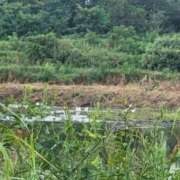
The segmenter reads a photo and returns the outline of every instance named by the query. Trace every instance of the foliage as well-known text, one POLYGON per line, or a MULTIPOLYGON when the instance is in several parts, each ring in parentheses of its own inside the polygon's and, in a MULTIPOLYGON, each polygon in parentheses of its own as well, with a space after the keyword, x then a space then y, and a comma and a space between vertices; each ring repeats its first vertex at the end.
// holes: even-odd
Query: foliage
POLYGON ((145 42, 143 42, 143 39, 138 36, 133 26, 128 27, 122 26, 118 26, 120 27, 114 27, 111 33, 110 34, 110 38, 109 43, 110 47, 116 48, 117 51, 135 54, 140 54, 144 52, 145 42))
POLYGON ((95 7, 89 8, 85 8, 79 7, 76 17, 74 19, 74 23, 76 26, 75 28, 76 32, 86 32, 91 31, 99 33, 104 33, 108 30, 108 26, 110 22, 107 13, 102 7, 96 6, 95 7))
POLYGON ((119 26, 123 25, 128 26, 133 26, 138 32, 151 31, 171 32, 180 30, 179 22, 180 18, 180 4, 179 0, 151 0, 147 1, 137 0, 89 0, 71 0, 67 1, 61 0, 57 1, 51 0, 42 1, 34 0, 25 1, 21 0, 6 1, 2 0, 0 6, 0 37, 3 38, 13 34, 14 32, 18 34, 18 36, 22 36, 53 32, 58 35, 67 34, 71 34, 79 32, 83 33, 89 30, 99 33, 104 33, 110 30, 112 30, 113 26, 119 26))
POLYGON ((39 63, 46 62, 60 62, 64 63, 70 54, 72 50, 73 47, 70 41, 62 39, 58 39, 54 34, 50 33, 51 34, 33 36, 29 37, 28 37, 24 40, 27 41, 27 49, 24 50, 27 52, 27 58, 34 63, 39 62, 39 63))
POLYGON ((154 43, 149 46, 146 51, 146 53, 143 58, 144 59, 143 62, 146 68, 147 67, 153 69, 160 69, 167 68, 171 70, 175 70, 180 71, 180 35, 178 34, 175 34, 171 35, 167 35, 156 39, 154 43))
MULTIPOLYGON (((114 124, 106 126, 106 121, 101 123, 97 119, 105 117, 105 112, 101 112, 99 106, 89 114, 90 123, 74 123, 67 108, 64 109, 66 117, 65 121, 59 127, 53 123, 45 123, 41 122, 27 123, 24 121, 22 111, 17 111, 16 115, 10 108, 8 108, 0 103, 1 111, 4 114, 14 119, 9 126, 4 123, 0 123, 0 130, 1 134, 0 141, 0 159, 2 162, 0 165, 0 177, 3 179, 18 179, 23 178, 29 180, 46 179, 61 180, 68 179, 72 180, 79 179, 111 179, 115 180, 120 179, 160 179, 177 178, 180 171, 170 172, 172 162, 171 160, 175 158, 177 154, 168 154, 164 145, 166 138, 164 130, 157 128, 142 131, 137 129, 121 130, 114 130, 114 124)), ((27 98, 19 108, 27 106, 26 111, 31 113, 28 117, 38 116, 36 109, 41 109, 38 113, 41 121, 43 112, 47 110, 43 104, 33 105, 27 98)), ((128 108, 121 112, 122 121, 126 121, 128 108)), ((166 131, 171 132, 168 136, 173 136, 171 133, 176 132, 175 128, 166 131)))
POLYGON ((85 37, 84 37, 86 41, 88 44, 96 46, 96 45, 100 44, 101 41, 99 36, 94 32, 89 31, 91 32, 86 33, 85 37))
POLYGON ((106 82, 106 77, 118 76, 120 77, 125 76, 127 81, 135 81, 141 79, 147 74, 152 74, 152 72, 141 68, 156 70, 164 68, 168 68, 171 70, 167 73, 164 69, 162 72, 154 72, 156 74, 160 74, 155 77, 161 79, 175 79, 179 79, 179 75, 172 71, 176 70, 179 71, 178 61, 179 35, 177 34, 166 36, 159 36, 156 32, 148 33, 142 36, 138 35, 133 27, 128 27, 121 26, 119 27, 115 27, 112 32, 102 36, 92 32, 87 33, 84 37, 74 36, 68 36, 58 37, 53 33, 30 36, 20 38, 15 35, 8 37, 8 39, 0 41, 0 60, 1 64, 0 71, 1 76, 0 77, 1 82, 10 81, 31 82, 44 81, 42 82, 55 81, 69 83, 73 82, 78 83, 106 82), (171 54, 173 55, 169 58, 163 58, 166 56, 171 54), (165 60, 171 60, 171 63, 165 60))
POLYGON ((118 72, 119 76, 126 76, 133 81, 133 77, 130 78, 130 74, 134 76, 135 81, 151 70, 162 71, 153 73, 165 74, 165 80, 167 76, 172 77, 176 71, 180 72, 179 63, 179 22, 179 1, 171 0, 151 0, 147 1, 137 0, 72 0, 66 1, 62 0, 56 1, 52 0, 40 1, 36 0, 22 1, 12 0, 14 1, 4 1, 0 2, 0 45, 1 81, 5 80, 12 81, 16 80, 23 81, 51 81, 54 77, 54 81, 59 80, 63 77, 66 79, 71 79, 71 82, 81 82, 81 80, 91 82, 95 80, 104 82, 107 76, 111 76, 111 72, 118 72), (80 69, 72 73, 63 75, 59 69, 64 69, 80 69), (92 68, 93 70, 92 76, 90 73, 92 68), (33 69, 36 64, 37 68, 33 69), (18 69, 10 69, 16 67, 18 69))

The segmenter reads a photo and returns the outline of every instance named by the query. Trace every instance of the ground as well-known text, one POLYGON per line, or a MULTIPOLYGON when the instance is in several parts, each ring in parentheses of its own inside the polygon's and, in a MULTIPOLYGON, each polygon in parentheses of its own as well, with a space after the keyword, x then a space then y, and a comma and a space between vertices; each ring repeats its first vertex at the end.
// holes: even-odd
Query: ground
POLYGON ((176 109, 180 107, 180 82, 170 82, 164 81, 157 84, 159 85, 153 86, 151 84, 133 83, 122 85, 124 84, 113 86, 115 85, 101 85, 97 84, 89 85, 59 85, 38 83, 32 84, 24 84, 12 83, 0 84, 0 100, 9 100, 14 98, 21 101, 23 94, 27 96, 33 101, 36 102, 43 100, 45 96, 45 100, 48 101, 54 102, 54 104, 64 106, 64 105, 73 106, 94 106, 99 102, 102 106, 109 107, 125 107, 131 104, 135 107, 147 107, 156 108, 163 107, 172 108, 176 108, 176 109), (48 98, 46 96, 48 93, 48 98))

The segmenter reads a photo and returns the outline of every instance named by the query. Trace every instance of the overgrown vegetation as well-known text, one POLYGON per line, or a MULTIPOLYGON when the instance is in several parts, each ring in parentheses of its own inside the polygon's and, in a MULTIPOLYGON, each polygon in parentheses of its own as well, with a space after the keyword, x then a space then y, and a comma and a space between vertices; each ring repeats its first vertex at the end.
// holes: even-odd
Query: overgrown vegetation
MULTIPOLYGON (((127 80, 138 80, 142 78, 147 74, 151 77, 158 73, 151 71, 154 70, 162 70, 158 79, 172 79, 174 73, 180 71, 179 70, 179 59, 178 48, 179 46, 178 35, 169 36, 160 38, 156 33, 150 33, 143 37, 137 34, 133 28, 134 27, 128 28, 123 26, 119 27, 116 27, 109 33, 105 37, 91 32, 82 37, 75 36, 58 38, 55 34, 38 35, 18 38, 17 36, 12 36, 7 40, 0 41, 1 53, 0 59, 1 65, 0 70, 1 78, 1 82, 10 81, 30 82, 41 81, 45 82, 49 81, 62 82, 66 83, 71 82, 79 83, 80 82, 88 83, 97 82, 105 82, 107 77, 112 76, 124 76, 127 80), (164 40, 166 44, 170 44, 170 47, 160 47, 164 40), (170 76, 165 73, 168 69, 170 76)), ((180 75, 176 73, 177 80, 180 75)))
MULTIPOLYGON (((45 179, 49 180, 82 179, 95 179, 102 180, 111 179, 115 180, 120 179, 166 179, 171 178, 175 180, 179 179, 180 172, 172 170, 172 164, 179 160, 178 148, 176 151, 174 141, 169 144, 165 143, 168 138, 179 138, 178 126, 166 130, 156 127, 153 129, 142 131, 141 129, 117 130, 117 120, 110 126, 106 126, 106 120, 102 123, 98 122, 100 117, 111 116, 108 112, 101 112, 98 106, 93 112, 89 114, 90 119, 90 123, 77 123, 73 122, 69 111, 65 107, 66 117, 65 123, 48 123, 38 122, 45 114, 47 110, 43 104, 36 105, 32 104, 28 100, 28 95, 27 93, 16 114, 5 106, 1 104, 1 113, 15 120, 8 123, 1 121, 0 128, 1 133, 0 142, 0 158, 1 162, 0 167, 0 177, 3 179, 23 179, 32 180, 45 179), (30 117, 35 116, 40 117, 34 122, 28 123, 24 121, 26 116, 30 117)), ((127 116, 130 109, 125 109, 119 117, 127 124, 127 116)), ((0 120, 3 120, 2 115, 0 120)))
MULTIPOLYGON (((76 83, 108 83, 115 84, 143 80, 139 82, 145 93, 154 89, 160 84, 156 79, 162 80, 167 79, 180 80, 180 0, 57 0, 46 0, 42 1, 36 0, 0 0, 0 82, 42 82, 71 84, 76 83), (144 87, 147 83, 151 86, 144 87)), ((129 108, 116 111, 101 111, 99 106, 88 115, 90 121, 80 122, 73 121, 70 111, 65 106, 65 119, 61 122, 42 122, 44 117, 49 118, 51 113, 46 105, 58 97, 52 92, 53 96, 49 95, 45 87, 40 98, 43 102, 33 103, 38 100, 34 95, 34 101, 30 102, 31 89, 25 89, 24 96, 19 98, 20 106, 16 104, 18 108, 14 110, 7 107, 13 100, 13 96, 6 98, 6 105, 0 103, 0 179, 5 180, 96 180, 143 180, 147 179, 164 180, 179 180, 180 176, 179 166, 173 167, 180 161, 179 150, 179 127, 176 127, 176 121, 180 118, 179 109, 174 110, 163 107, 158 111, 148 109, 131 109, 128 103, 128 98, 117 99, 117 103, 129 108), (156 126, 145 130, 134 126, 129 127, 128 120, 145 118, 149 119, 156 119, 156 126), (171 124, 169 129, 164 129, 158 125, 163 119, 167 119, 167 126, 171 124), (118 123, 124 123, 124 128, 118 129, 118 123), (117 116, 120 121, 116 120, 117 116)), ((95 102, 101 100, 103 104, 107 93, 101 97, 97 94, 95 102)), ((83 99, 80 93, 73 90, 73 95, 67 98, 74 97, 72 101, 78 96, 83 99)), ((115 95, 110 95, 108 102, 115 95)), ((0 98, 1 102, 4 98, 4 94, 0 98)), ((59 91, 62 98, 64 94, 59 91)), ((88 104, 84 102, 83 106, 88 104)), ((177 102, 178 98, 173 103, 177 102)))
POLYGON ((179 22, 180 2, 174 0, 156 1, 152 0, 148 1, 114 0, 92 0, 88 1, 82 0, 65 1, 61 0, 57 2, 49 0, 41 2, 34 0, 32 1, 2 1, 0 8, 1 12, 0 21, 0 73, 1 81, 18 81, 22 82, 49 81, 53 80, 57 82, 89 83, 96 82, 105 82, 106 78, 115 75, 120 77, 124 76, 129 80, 138 80, 147 75, 151 77, 154 71, 160 71, 161 79, 170 79, 163 75, 169 73, 168 77, 172 78, 175 72, 179 78, 180 62, 179 51, 180 47, 179 22))
POLYGON ((180 34, 173 34, 169 35, 168 35, 157 38, 154 43, 149 46, 146 51, 146 53, 144 57, 144 63, 147 68, 156 69, 161 69, 165 68, 172 69, 178 71, 180 71, 180 61, 177 59, 179 59, 180 51, 180 43, 179 38, 180 40, 180 34))

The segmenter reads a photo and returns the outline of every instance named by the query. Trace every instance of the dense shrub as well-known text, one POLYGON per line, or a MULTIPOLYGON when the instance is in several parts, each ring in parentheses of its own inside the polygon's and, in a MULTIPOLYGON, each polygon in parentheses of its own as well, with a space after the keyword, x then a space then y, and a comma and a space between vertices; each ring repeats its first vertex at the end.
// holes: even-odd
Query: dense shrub
POLYGON ((24 42, 21 40, 16 36, 12 36, 10 37, 6 40, 0 41, 0 62, 3 63, 22 63, 22 61, 26 59, 26 56, 24 52, 25 42, 24 42))
POLYGON ((98 35, 94 32, 90 32, 86 34, 85 37, 86 42, 91 45, 96 45, 100 44, 100 39, 98 35))
POLYGON ((67 63, 70 64, 80 67, 103 67, 110 68, 117 67, 123 64, 129 57, 129 55, 121 53, 111 52, 112 51, 107 51, 107 49, 99 48, 94 48, 87 51, 81 51, 77 49, 74 49, 69 57, 68 56, 67 63))
POLYGON ((33 63, 36 62, 42 62, 46 59, 50 59, 54 58, 56 54, 54 53, 57 51, 58 43, 56 36, 53 34, 46 34, 48 35, 41 34, 43 35, 31 36, 25 39, 25 41, 28 41, 26 50, 29 61, 30 59, 33 63))
MULTIPOLYGON (((125 75, 127 80, 137 80, 143 77, 146 73, 150 73, 146 70, 142 70, 142 61, 144 67, 155 70, 165 68, 159 76, 172 77, 171 72, 168 76, 168 68, 172 70, 179 70, 180 64, 179 58, 180 50, 180 35, 173 35, 157 37, 157 33, 151 33, 140 37, 133 28, 120 27, 116 27, 112 33, 103 36, 92 32, 87 33, 85 36, 65 36, 58 38, 54 33, 29 36, 21 38, 16 36, 12 36, 0 41, 0 81, 10 81, 19 80, 20 82, 51 81, 61 81, 69 83, 87 82, 105 82, 106 77, 125 75)), ((173 78, 176 76, 174 71, 173 78)))
POLYGON ((7 50, 3 51, 0 51, 0 62, 3 63, 1 62, 6 63, 21 63, 22 58, 24 54, 20 52, 16 51, 12 51, 7 50))
POLYGON ((56 69, 52 64, 37 65, 33 65, 29 66, 21 64, 17 65, 18 64, 11 64, 7 65, 1 65, 0 68, 0 82, 6 82, 10 81, 10 82, 14 81, 25 82, 36 82, 40 81, 45 82, 54 80, 54 82, 57 78, 57 74, 56 69))
POLYGON ((51 34, 32 36, 27 38, 26 41, 28 41, 26 50, 28 57, 28 59, 34 63, 34 62, 38 63, 51 62, 58 63, 56 62, 65 63, 68 57, 71 53, 73 48, 73 46, 70 40, 66 39, 61 39, 57 38, 54 34, 50 33, 51 34))
POLYGON ((112 31, 109 35, 109 45, 111 48, 115 48, 118 52, 125 52, 133 54, 137 54, 145 52, 144 51, 144 49, 145 45, 142 38, 138 36, 134 28, 135 27, 130 26, 130 27, 121 26, 117 27, 119 26, 115 27, 114 27, 112 31))
POLYGON ((168 35, 161 37, 157 38, 153 44, 151 44, 147 47, 145 55, 143 57, 143 63, 144 67, 149 68, 154 70, 157 69, 162 69, 167 68, 171 70, 176 70, 180 71, 180 34, 176 34, 172 35, 168 35))
POLYGON ((7 41, 0 41, 0 61, 4 63, 12 63, 16 64, 25 62, 30 65, 35 63, 36 64, 52 63, 65 64, 69 64, 80 67, 91 66, 91 67, 102 66, 106 65, 112 67, 122 64, 122 59, 125 59, 120 54, 112 52, 107 51, 107 49, 102 48, 98 47, 94 47, 95 43, 94 40, 87 38, 90 44, 86 42, 80 47, 76 44, 81 44, 81 40, 80 42, 77 38, 76 43, 73 44, 73 40, 66 38, 62 39, 63 38, 58 38, 53 34, 48 34, 42 35, 31 36, 21 39, 14 39, 12 38, 7 41))

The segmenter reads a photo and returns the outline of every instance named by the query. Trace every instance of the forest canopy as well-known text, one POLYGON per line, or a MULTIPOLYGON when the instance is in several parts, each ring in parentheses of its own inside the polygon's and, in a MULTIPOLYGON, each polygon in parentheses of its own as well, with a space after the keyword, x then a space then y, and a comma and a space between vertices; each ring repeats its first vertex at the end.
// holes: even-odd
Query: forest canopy
POLYGON ((59 35, 78 33, 84 33, 90 31, 98 33, 106 33, 111 30, 112 30, 113 26, 118 26, 122 25, 127 26, 132 26, 139 32, 150 31, 154 31, 154 30, 165 33, 170 32, 176 32, 180 31, 180 0, 109 0, 42 0, 44 1, 36 0, 1 0, 0 5, 0 37, 3 38, 16 32, 18 36, 30 35, 35 34, 53 32, 59 35))

